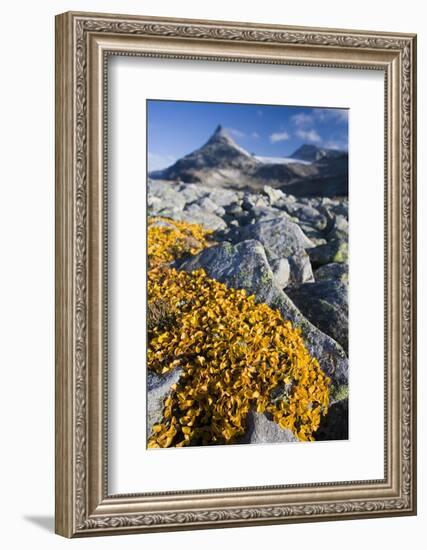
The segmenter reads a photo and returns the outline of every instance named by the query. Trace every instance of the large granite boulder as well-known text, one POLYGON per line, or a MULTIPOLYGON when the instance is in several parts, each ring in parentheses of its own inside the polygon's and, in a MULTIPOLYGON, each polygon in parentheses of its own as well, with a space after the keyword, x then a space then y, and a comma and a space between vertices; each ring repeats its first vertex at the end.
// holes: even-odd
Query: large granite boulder
POLYGON ((286 289, 286 293, 297 306, 307 319, 322 331, 333 338, 348 352, 348 298, 347 285, 337 280, 325 280, 316 282, 297 285, 286 289))
POLYGON ((300 249, 309 249, 314 245, 303 232, 297 223, 293 222, 286 217, 281 216, 275 218, 263 220, 253 224, 242 227, 240 231, 240 241, 253 239, 258 241, 264 246, 268 258, 285 258, 293 254, 300 249))

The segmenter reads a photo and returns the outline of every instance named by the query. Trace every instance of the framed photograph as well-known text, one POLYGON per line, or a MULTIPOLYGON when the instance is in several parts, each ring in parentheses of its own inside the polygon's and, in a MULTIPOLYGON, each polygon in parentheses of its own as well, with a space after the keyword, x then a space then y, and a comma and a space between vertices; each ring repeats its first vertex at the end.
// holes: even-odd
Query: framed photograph
POLYGON ((68 12, 56 17, 56 533, 68 537, 406 515, 416 514, 415 319, 416 263, 415 196, 416 36, 407 34, 68 12))

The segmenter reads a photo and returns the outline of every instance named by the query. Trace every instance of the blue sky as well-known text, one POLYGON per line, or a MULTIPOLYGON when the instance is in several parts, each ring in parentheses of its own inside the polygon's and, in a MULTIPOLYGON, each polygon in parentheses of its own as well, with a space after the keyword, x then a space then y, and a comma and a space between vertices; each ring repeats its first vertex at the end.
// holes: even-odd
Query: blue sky
POLYGON ((226 128, 235 141, 251 153, 262 156, 285 157, 291 154, 302 144, 309 143, 323 147, 348 150, 348 111, 343 109, 264 105, 148 100, 147 104, 148 124, 148 170, 154 170, 166 167, 172 164, 178 159, 200 147, 206 142, 219 124, 226 128))

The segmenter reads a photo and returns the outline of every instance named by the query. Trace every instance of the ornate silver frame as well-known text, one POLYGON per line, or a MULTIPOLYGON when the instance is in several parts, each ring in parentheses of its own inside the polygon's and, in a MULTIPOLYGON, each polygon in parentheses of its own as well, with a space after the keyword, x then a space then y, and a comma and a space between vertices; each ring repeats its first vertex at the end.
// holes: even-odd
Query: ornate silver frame
POLYGON ((56 512, 56 532, 66 537, 310 521, 407 515, 416 514, 416 370, 416 258, 415 178, 416 164, 416 36, 408 34, 288 27, 229 22, 186 20, 84 13, 66 13, 56 17, 56 512), (106 252, 105 247, 106 61, 107 55, 129 55, 256 63, 296 64, 302 66, 361 68, 385 71, 386 252, 386 378, 385 477, 381 480, 288 486, 124 495, 109 495, 107 490, 106 417, 105 272, 106 252))

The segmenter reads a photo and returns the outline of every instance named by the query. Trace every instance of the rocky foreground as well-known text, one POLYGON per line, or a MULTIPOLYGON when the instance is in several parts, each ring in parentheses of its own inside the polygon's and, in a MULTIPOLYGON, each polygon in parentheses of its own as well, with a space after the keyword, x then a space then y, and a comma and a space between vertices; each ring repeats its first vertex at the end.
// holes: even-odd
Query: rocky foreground
MULTIPOLYGON (((173 268, 190 273, 202 268, 210 278, 225 284, 228 288, 243 289, 257 301, 279 311, 284 320, 290 320, 293 326, 300 327, 305 344, 311 355, 317 359, 323 372, 330 378, 329 409, 315 435, 316 440, 347 439, 348 433, 348 198, 297 197, 267 186, 257 193, 213 187, 209 185, 175 182, 149 179, 148 184, 148 215, 198 224, 212 231, 211 245, 194 255, 188 255, 174 261, 173 268)), ((147 379, 148 397, 147 438, 155 424, 161 421, 164 402, 182 373, 177 369, 162 375, 149 371, 147 379)), ((265 413, 251 411, 247 417, 245 434, 237 443, 266 443, 297 440, 290 430, 283 429, 265 413)))

